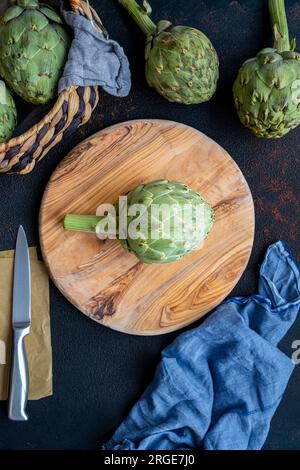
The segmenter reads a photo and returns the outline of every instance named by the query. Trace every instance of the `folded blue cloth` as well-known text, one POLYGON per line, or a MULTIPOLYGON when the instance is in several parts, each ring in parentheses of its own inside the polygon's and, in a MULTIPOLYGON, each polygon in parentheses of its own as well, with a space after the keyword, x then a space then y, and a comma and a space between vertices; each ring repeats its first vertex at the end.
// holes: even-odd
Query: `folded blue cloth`
POLYGON ((261 449, 269 431, 270 422, 283 395, 294 366, 293 361, 276 347, 294 321, 300 306, 300 279, 298 267, 284 243, 280 241, 269 247, 260 270, 259 294, 244 298, 237 297, 226 300, 198 327, 182 334, 164 350, 153 381, 141 398, 104 448, 111 450, 122 449, 127 450, 142 449, 147 450, 228 449, 261 449))
POLYGON ((84 17, 69 11, 63 11, 63 15, 66 23, 72 27, 74 32, 74 37, 64 70, 63 75, 60 79, 58 89, 59 93, 65 89, 74 85, 83 86, 94 86, 99 85, 108 93, 114 96, 123 97, 128 95, 131 87, 131 75, 128 60, 122 47, 115 41, 108 39, 97 30, 93 23, 84 17))

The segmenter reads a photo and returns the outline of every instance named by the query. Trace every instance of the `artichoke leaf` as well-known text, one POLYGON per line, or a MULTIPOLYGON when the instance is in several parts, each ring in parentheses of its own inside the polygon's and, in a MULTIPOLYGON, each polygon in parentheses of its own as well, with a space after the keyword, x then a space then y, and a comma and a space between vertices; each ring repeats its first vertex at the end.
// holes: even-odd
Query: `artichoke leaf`
POLYGON ((11 137, 15 128, 17 115, 15 104, 11 94, 3 81, 0 81, 0 144, 9 140, 11 137))
POLYGON ((266 49, 263 50, 258 53, 256 58, 259 64, 262 65, 270 63, 270 64, 274 63, 278 61, 280 62, 283 60, 281 55, 277 53, 277 51, 276 50, 272 50, 268 52, 264 52, 262 51, 266 51, 266 49))
POLYGON ((238 81, 241 85, 245 85, 252 79, 253 75, 259 68, 259 66, 255 58, 251 59, 250 59, 244 63, 243 67, 240 70, 238 76, 238 81))
POLYGON ((284 89, 280 89, 276 87, 274 87, 271 92, 269 98, 269 107, 275 114, 279 113, 279 116, 281 116, 281 121, 283 118, 283 114, 288 108, 291 98, 291 88, 289 87, 285 87, 284 89))
POLYGON ((180 84, 179 83, 176 79, 172 72, 168 71, 164 71, 162 75, 160 80, 162 89, 163 87, 169 87, 171 91, 175 91, 179 89, 180 88, 180 84))
POLYGON ((17 18, 23 13, 24 9, 17 5, 15 5, 11 7, 5 12, 0 21, 0 23, 5 24, 14 19, 17 18))
POLYGON ((172 24, 170 21, 166 20, 160 20, 157 25, 157 34, 158 34, 165 30, 169 28, 172 24))
POLYGON ((294 51, 286 51, 282 52, 282 57, 286 60, 295 60, 300 61, 300 54, 294 51))
MULTIPOLYGON (((0 25, 1 43, 2 45, 5 44, 5 46, 13 44, 15 44, 20 40, 26 29, 26 24, 24 20, 23 19, 23 15, 17 20, 19 21, 14 21, 12 22, 12 26, 11 28, 7 28, 3 26, 0 25)), ((4 50, 3 46, 1 49, 4 50)))
POLYGON ((300 104, 300 79, 298 79, 294 81, 291 86, 291 99, 293 103, 297 106, 300 104))
POLYGON ((270 87, 275 86, 281 89, 285 87, 290 85, 296 78, 296 69, 287 62, 276 62, 274 63, 270 63, 266 64, 258 69, 256 73, 259 77, 266 85, 270 87))
MULTIPOLYGON (((155 63, 155 68, 156 72, 161 73, 164 68, 164 60, 162 56, 162 52, 160 48, 159 47, 155 47, 150 51, 149 60, 150 60, 155 63)), ((146 67, 149 63, 149 62, 148 60, 146 63, 146 67)))
POLYGON ((26 25, 26 29, 40 32, 45 28, 48 26, 49 22, 47 18, 40 11, 36 10, 25 10, 22 16, 22 19, 26 25))
POLYGON ((177 50, 180 49, 183 51, 187 51, 190 49, 191 45, 191 39, 190 34, 185 34, 186 32, 186 28, 184 27, 179 26, 175 26, 172 31, 172 35, 170 34, 171 38, 173 35, 176 40, 176 44, 174 44, 174 46, 177 50))
POLYGON ((264 48, 258 52, 257 56, 260 56, 262 54, 268 54, 273 53, 277 51, 275 48, 265 47, 267 48, 264 48))
MULTIPOLYGON (((40 43, 40 49, 47 51, 51 50, 55 50, 59 43, 60 43, 61 39, 58 33, 57 32, 56 28, 47 28, 44 32, 42 40, 40 43)), ((39 33, 38 36, 40 36, 39 33)))
POLYGON ((63 43, 64 48, 62 52, 61 53, 60 57, 63 57, 66 53, 66 46, 69 47, 70 43, 70 38, 67 32, 62 26, 58 24, 53 24, 55 25, 52 25, 54 30, 55 30, 61 41, 61 43, 63 43))
POLYGON ((53 9, 46 5, 41 5, 40 10, 40 12, 44 14, 47 18, 53 21, 54 23, 63 24, 63 22, 59 15, 53 9))
POLYGON ((267 102, 272 92, 272 88, 268 87, 258 76, 254 78, 249 82, 250 85, 248 91, 249 96, 250 98, 250 102, 254 104, 257 103, 267 102))
POLYGON ((162 68, 166 69, 164 68, 175 70, 175 72, 181 72, 181 70, 180 70, 183 66, 183 64, 180 56, 175 52, 171 50, 166 53, 166 51, 162 49, 160 49, 163 62, 166 65, 162 68), (166 66, 167 63, 167 68, 166 66))

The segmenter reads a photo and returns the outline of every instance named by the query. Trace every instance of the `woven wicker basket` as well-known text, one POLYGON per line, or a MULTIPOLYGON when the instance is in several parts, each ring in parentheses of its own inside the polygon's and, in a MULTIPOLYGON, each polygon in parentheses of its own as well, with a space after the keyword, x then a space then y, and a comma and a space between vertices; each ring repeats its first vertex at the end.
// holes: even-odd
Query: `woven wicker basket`
MULTIPOLYGON (((23 134, 0 145, 0 173, 14 173, 25 174, 31 171, 34 167, 51 149, 67 135, 88 121, 99 100, 98 86, 87 87, 73 86, 60 93, 56 102, 50 112, 37 124, 23 134)), ((99 31, 107 37, 107 33, 100 20, 97 14, 90 6, 88 0, 69 0, 71 9, 78 14, 86 17, 91 20, 99 31)))

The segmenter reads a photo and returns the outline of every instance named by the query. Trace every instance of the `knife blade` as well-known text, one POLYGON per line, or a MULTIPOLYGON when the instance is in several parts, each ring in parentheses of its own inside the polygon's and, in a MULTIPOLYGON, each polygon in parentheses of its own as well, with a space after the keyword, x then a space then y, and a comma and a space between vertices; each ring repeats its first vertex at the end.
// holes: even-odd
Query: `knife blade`
POLYGON ((29 334, 31 321, 31 300, 30 266, 28 246, 26 235, 22 226, 19 226, 16 245, 14 264, 13 298, 12 315, 13 339, 10 385, 8 415, 10 420, 21 421, 27 421, 28 417, 26 411, 26 407, 28 396, 28 368, 24 345, 24 337, 29 334))

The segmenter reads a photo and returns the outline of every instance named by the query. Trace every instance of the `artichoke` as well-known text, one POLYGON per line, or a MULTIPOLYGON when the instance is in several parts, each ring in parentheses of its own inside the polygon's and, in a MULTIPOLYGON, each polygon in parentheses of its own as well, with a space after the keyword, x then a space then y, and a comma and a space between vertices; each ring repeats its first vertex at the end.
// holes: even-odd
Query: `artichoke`
POLYGON ((284 4, 284 0, 269 0, 269 7, 274 39, 274 47, 261 50, 256 57, 245 62, 239 72, 233 87, 234 102, 241 122, 257 136, 267 138, 281 138, 300 123, 300 54, 295 51, 295 39, 290 43, 284 4))
MULTIPOLYGON (((142 184, 130 192, 127 197, 126 206, 123 205, 123 200, 116 204, 116 219, 117 237, 122 246, 128 251, 134 253, 143 263, 169 263, 180 259, 187 254, 195 250, 206 237, 213 226, 213 210, 209 205, 200 195, 181 183, 171 182, 167 180, 159 180, 146 184, 142 184), (137 208, 135 215, 130 215, 133 208, 137 208), (125 222, 121 228, 121 220, 125 222)), ((71 215, 65 215, 64 226, 65 230, 91 232, 103 235, 108 233, 104 228, 112 218, 111 214, 100 216, 71 215)))
POLYGON ((15 104, 10 92, 3 81, 0 81, 0 144, 9 140, 11 137, 15 128, 17 115, 15 104))
POLYGON ((148 2, 144 0, 143 4, 145 9, 141 8, 134 0, 118 0, 125 7, 146 35, 147 39, 145 52, 146 66, 146 77, 148 84, 169 101, 187 104, 198 104, 209 100, 215 92, 219 75, 219 64, 217 54, 212 44, 205 34, 194 28, 186 26, 177 26, 173 27, 169 21, 163 20, 156 25, 150 20, 151 8, 148 2))
POLYGON ((63 26, 60 16, 51 8, 38 2, 38 0, 11 0, 12 5, 6 11, 0 20, 0 74, 11 88, 26 101, 35 104, 45 104, 56 96, 58 81, 62 73, 67 57, 70 41, 69 37, 63 26))

